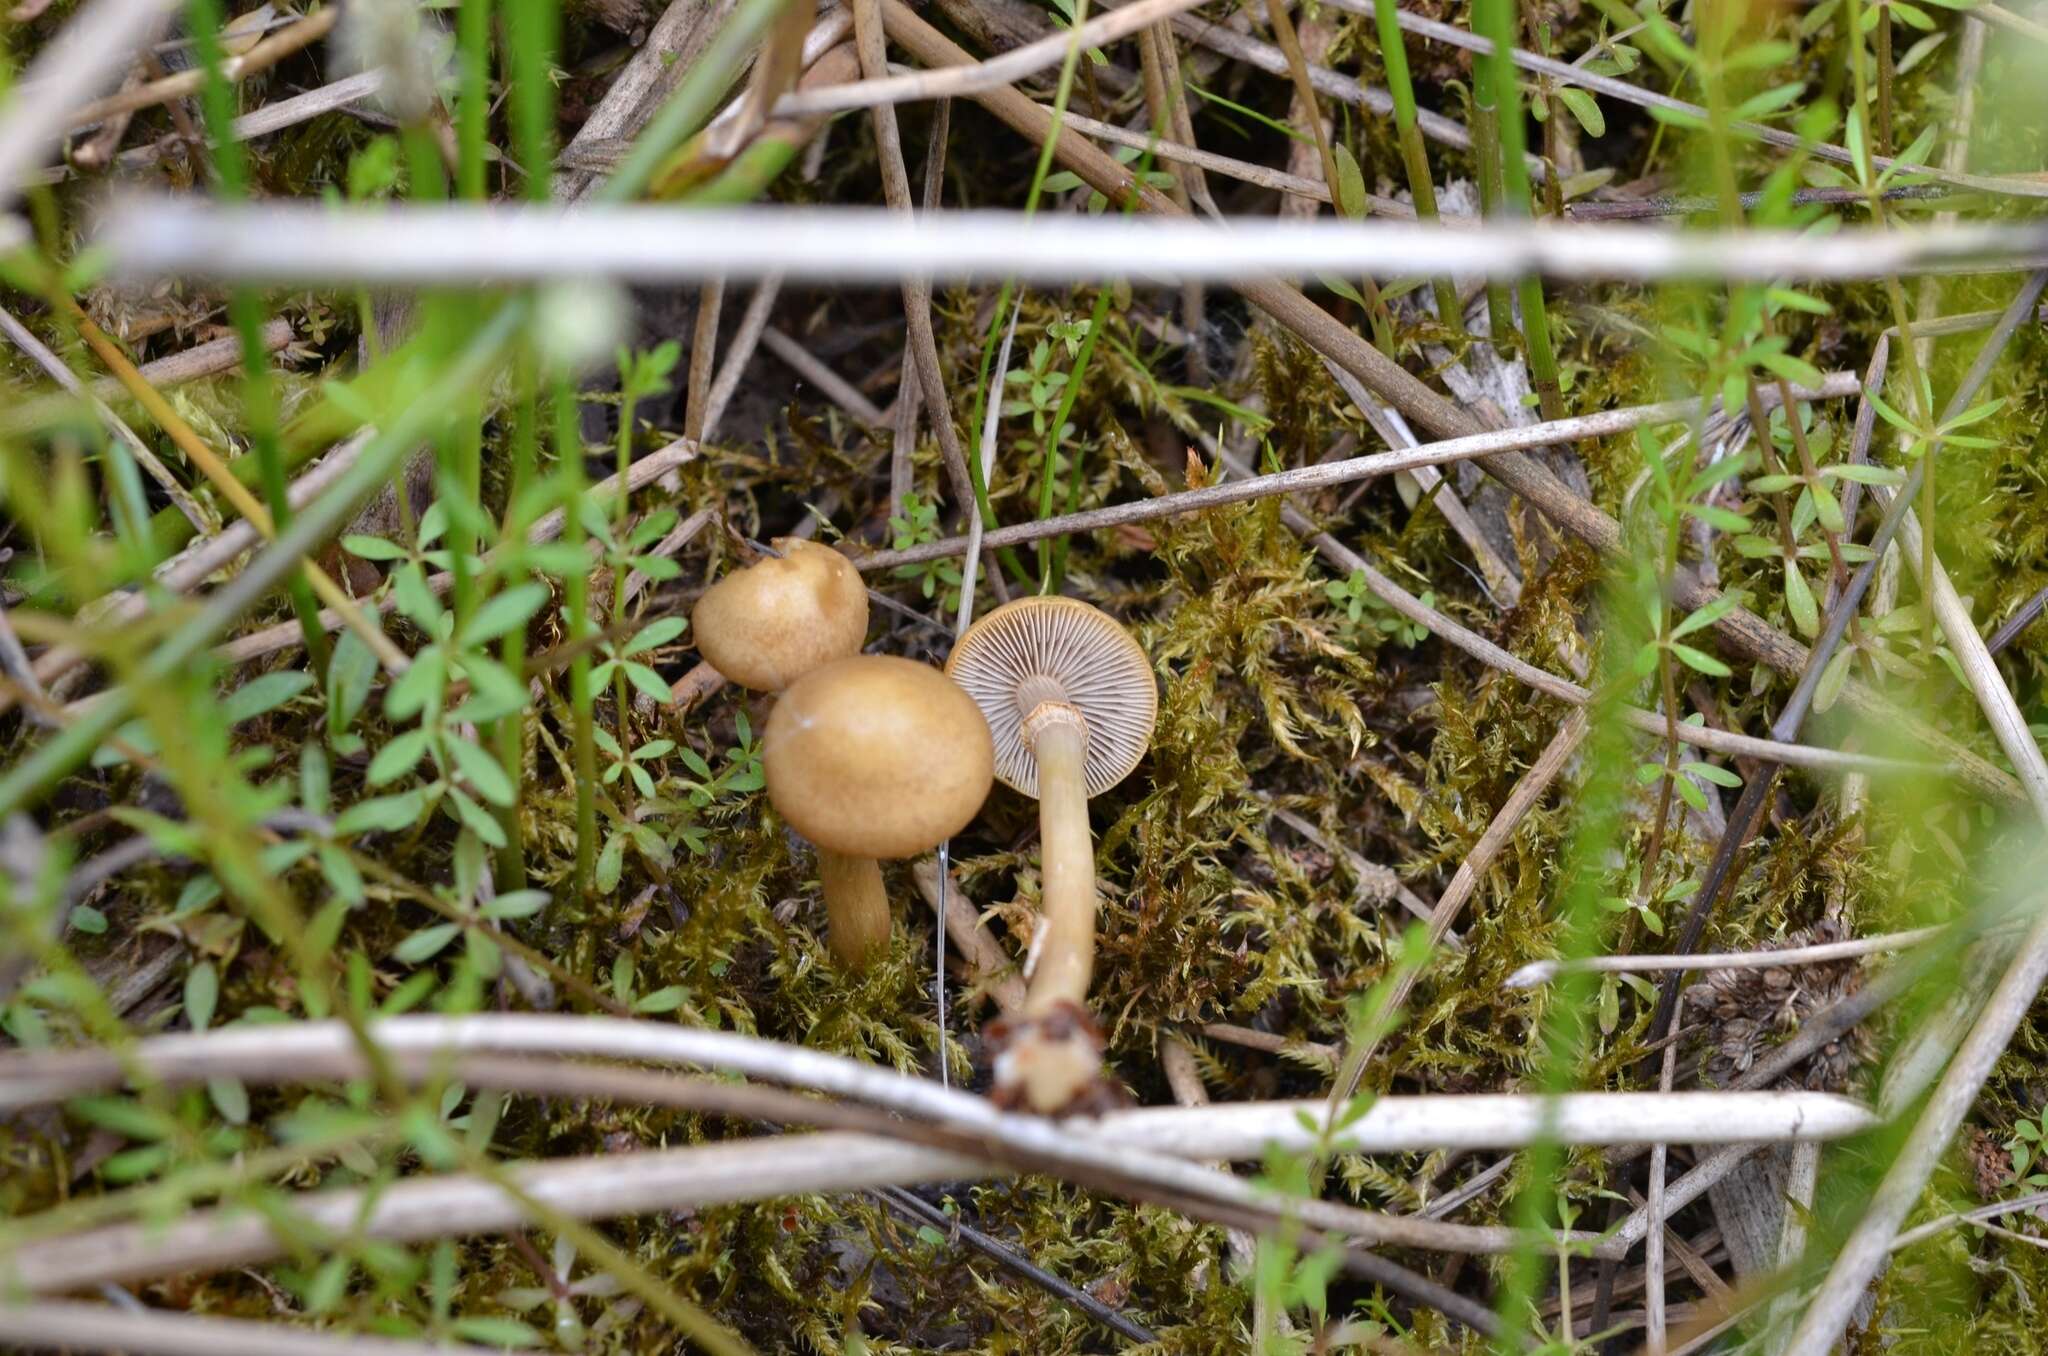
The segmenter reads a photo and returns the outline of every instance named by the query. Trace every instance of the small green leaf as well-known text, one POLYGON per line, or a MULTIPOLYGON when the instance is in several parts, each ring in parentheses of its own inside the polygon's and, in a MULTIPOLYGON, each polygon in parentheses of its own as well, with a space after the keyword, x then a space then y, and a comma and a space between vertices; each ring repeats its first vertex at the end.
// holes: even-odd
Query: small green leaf
POLYGON ((424 796, 417 788, 403 793, 359 802, 345 809, 335 822, 335 832, 339 837, 369 831, 393 832, 413 826, 425 808, 424 796))
POLYGON ((466 644, 476 645, 501 636, 524 625, 550 596, 548 586, 538 583, 526 583, 496 594, 477 609, 463 629, 462 636, 466 644))
POLYGON ((1810 638, 1817 634, 1819 624, 1818 609, 1811 591, 1796 561, 1785 561, 1784 566, 1784 587, 1788 612, 1801 634, 1810 638))
POLYGON ((492 753, 465 738, 451 737, 445 742, 453 762, 480 796, 493 804, 504 806, 512 804, 517 795, 513 784, 492 753))
POLYGON ((401 940, 392 950, 391 958, 403 964, 418 964, 433 957, 447 947, 461 930, 461 924, 453 922, 444 922, 419 929, 401 940))
POLYGON ((183 989, 183 1005, 189 1028, 194 1031, 203 1031, 210 1027, 216 1008, 219 987, 217 971, 211 961, 204 961, 193 966, 188 972, 183 989))
POLYGON ((1604 117, 1594 96, 1583 89, 1571 87, 1560 87, 1554 92, 1588 135, 1595 138, 1604 136, 1606 129, 1604 117))
POLYGON ((1354 220, 1364 220, 1367 214, 1367 202, 1363 176, 1359 166, 1348 146, 1340 141, 1333 143, 1331 149, 1336 168, 1337 180, 1333 186, 1333 200, 1340 214, 1354 220))
POLYGON ((1693 647, 1674 641, 1670 647, 1679 660, 1696 671, 1711 677, 1728 677, 1733 671, 1718 659, 1693 647))
POLYGON ((366 783, 371 786, 381 786, 410 773, 426 755, 433 731, 423 728, 414 728, 399 735, 381 748, 371 762, 365 774, 366 783))
POLYGON ((69 918, 71 926, 81 932, 91 935, 104 935, 108 929, 108 921, 103 913, 93 906, 81 903, 70 909, 69 918))
POLYGON ((382 538, 364 535, 345 535, 341 540, 342 547, 351 554, 363 559, 373 561, 389 561, 407 558, 408 552, 401 546, 382 538))
POLYGON ((220 704, 221 714, 230 725, 238 724, 279 707, 315 685, 315 679, 311 674, 296 670, 285 670, 262 675, 225 696, 220 704))
POLYGON ((640 997, 632 1005, 634 1012, 645 1015, 655 1015, 675 1011, 688 999, 689 991, 684 985, 670 985, 640 997))
POLYGON ((1742 778, 1733 771, 1708 763, 1697 761, 1688 761, 1681 764, 1683 770, 1701 779, 1726 788, 1740 788, 1743 784, 1742 778))

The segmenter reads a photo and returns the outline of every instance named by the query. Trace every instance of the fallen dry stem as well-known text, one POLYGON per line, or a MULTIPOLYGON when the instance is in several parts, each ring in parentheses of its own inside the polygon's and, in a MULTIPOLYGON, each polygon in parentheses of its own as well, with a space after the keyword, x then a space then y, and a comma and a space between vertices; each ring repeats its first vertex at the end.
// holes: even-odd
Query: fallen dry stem
MULTIPOLYGON (((263 39, 242 56, 226 58, 220 65, 221 76, 232 83, 268 68, 326 35, 334 26, 343 7, 332 4, 263 39)), ((84 128, 116 115, 138 111, 197 93, 207 78, 205 70, 197 67, 91 103, 69 115, 69 128, 84 128)))

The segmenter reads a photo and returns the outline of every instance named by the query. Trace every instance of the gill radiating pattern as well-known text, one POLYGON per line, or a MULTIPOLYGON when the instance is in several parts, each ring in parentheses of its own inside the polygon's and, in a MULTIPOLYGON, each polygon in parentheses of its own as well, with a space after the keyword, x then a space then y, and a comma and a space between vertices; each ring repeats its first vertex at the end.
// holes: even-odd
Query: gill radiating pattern
POLYGON ((1143 653, 1107 616, 1076 600, 1060 600, 1051 607, 1041 603, 1028 611, 991 613, 979 637, 971 635, 956 654, 953 676, 984 710, 995 743, 997 779, 1028 795, 1037 795, 1037 763, 1023 743, 1022 721, 1015 697, 1019 679, 1037 674, 1057 678, 1087 722, 1089 741, 1085 788, 1091 798, 1124 779, 1143 755, 1156 715, 1156 685, 1143 653))

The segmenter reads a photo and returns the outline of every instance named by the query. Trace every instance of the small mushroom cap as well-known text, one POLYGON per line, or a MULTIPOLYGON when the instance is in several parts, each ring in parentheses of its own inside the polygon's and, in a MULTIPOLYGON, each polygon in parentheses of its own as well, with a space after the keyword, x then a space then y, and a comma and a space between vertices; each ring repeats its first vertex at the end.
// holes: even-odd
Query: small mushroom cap
POLYGON ((1086 720, 1088 743, 1084 782, 1090 798, 1117 784, 1134 769, 1149 745, 1157 715, 1157 690, 1151 666, 1141 647, 1117 620, 1085 602, 1058 596, 1032 596, 1011 601, 986 614, 960 638, 947 664, 947 673, 981 706, 995 744, 997 780, 1033 798, 1038 795, 1038 765, 1022 730, 1027 712, 1019 708, 1018 688, 1028 677, 1054 678, 1086 720))
POLYGON ((915 857, 964 828, 976 815, 991 789, 994 753, 988 727, 977 704, 935 667, 891 656, 854 656, 824 665, 798 679, 778 699, 762 737, 763 771, 772 804, 794 829, 816 845, 845 855, 878 858, 915 857))
POLYGON ((701 656, 729 680, 749 689, 779 691, 823 663, 859 653, 867 633, 868 599, 857 569, 835 550, 801 538, 778 538, 771 544, 782 555, 766 558, 724 577, 701 596, 692 613, 692 627, 701 656))

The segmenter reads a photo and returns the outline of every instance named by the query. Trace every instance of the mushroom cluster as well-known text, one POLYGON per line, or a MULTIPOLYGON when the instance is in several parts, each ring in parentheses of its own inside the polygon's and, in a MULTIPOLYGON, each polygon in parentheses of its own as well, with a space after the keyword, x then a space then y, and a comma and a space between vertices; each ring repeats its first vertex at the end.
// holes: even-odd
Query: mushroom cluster
POLYGON ((1039 800, 1042 876, 1040 924, 1031 945, 1023 1010, 989 1029, 997 1101, 1047 1114, 1084 1107, 1101 1096, 1102 1035, 1086 1007, 1093 969, 1097 905, 1093 841, 1086 802, 1117 784, 1135 768, 1150 742, 1157 714, 1157 691, 1150 663, 1134 639, 1111 616, 1077 599, 1045 596, 1019 599, 988 613, 962 636, 947 664, 947 674, 979 705, 993 739, 996 779, 1039 800))
POLYGON ((701 655, 727 678, 747 688, 779 694, 762 741, 763 772, 771 801, 787 822, 814 845, 828 920, 828 946, 836 960, 853 971, 865 968, 885 949, 893 926, 878 859, 917 856, 964 827, 978 811, 992 784, 993 746, 978 706, 938 670, 909 660, 860 655, 868 624, 867 592, 854 567, 835 550, 800 538, 777 538, 771 555, 724 578, 702 595, 691 617, 701 655))

